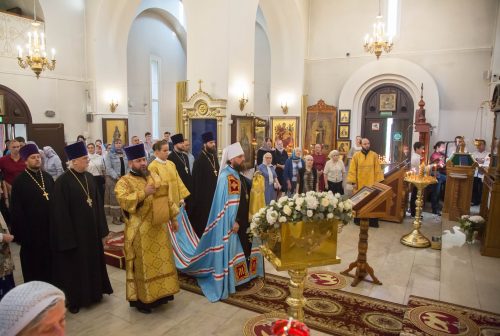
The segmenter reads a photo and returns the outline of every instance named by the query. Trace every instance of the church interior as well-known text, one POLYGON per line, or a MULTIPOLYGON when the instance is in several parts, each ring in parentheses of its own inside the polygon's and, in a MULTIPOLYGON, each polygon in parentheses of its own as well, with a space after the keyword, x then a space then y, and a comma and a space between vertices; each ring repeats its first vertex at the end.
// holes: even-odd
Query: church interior
MULTIPOLYGON (((289 335, 272 331, 277 321, 291 317, 305 324, 314 335, 500 335, 500 165, 498 159, 500 131, 500 0, 126 0, 0 0, 0 140, 5 156, 9 141, 19 136, 43 149, 50 146, 62 162, 63 169, 68 171, 65 147, 82 140, 104 153, 113 151, 118 138, 125 147, 144 142, 144 148, 178 133, 191 144, 190 157, 204 156, 206 131, 215 137, 217 164, 223 169, 225 148, 238 142, 244 155, 244 176, 251 180, 264 162, 259 150, 277 152, 278 142, 291 160, 301 153, 307 175, 308 159, 321 155, 325 161, 315 172, 313 191, 330 190, 335 183, 359 222, 335 220, 335 226, 313 248, 308 236, 295 237, 299 230, 282 226, 279 254, 266 244, 262 249, 264 278, 256 278, 221 301, 209 302, 193 278, 179 271, 180 291, 173 300, 145 315, 128 304, 129 278, 123 240, 128 226, 120 215, 106 213, 109 233, 103 241, 106 266, 113 293, 74 314, 66 312, 66 335, 289 335), (365 185, 361 182, 366 173, 356 174, 366 141, 382 177, 365 185), (336 156, 346 170, 338 176, 321 172, 336 156), (296 239, 288 248, 304 248, 304 252, 287 265, 285 241, 296 239), (320 259, 306 259, 326 250, 320 259)), ((19 243, 9 243, 15 267, 13 275, 16 286, 24 283, 19 243)), ((282 195, 293 197, 294 178, 285 193, 271 177, 273 207, 282 195)), ((273 153, 273 169, 288 169, 284 161, 276 166, 273 153)), ((6 188, 2 188, 2 202, 9 201, 6 188)), ((295 163, 290 163, 290 174, 295 174, 295 163)))

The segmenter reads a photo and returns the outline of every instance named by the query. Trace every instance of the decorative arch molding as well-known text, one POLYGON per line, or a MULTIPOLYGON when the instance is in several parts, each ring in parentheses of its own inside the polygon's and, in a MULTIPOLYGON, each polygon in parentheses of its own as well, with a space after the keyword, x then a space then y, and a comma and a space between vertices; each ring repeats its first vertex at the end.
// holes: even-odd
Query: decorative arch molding
POLYGON ((407 60, 386 58, 368 63, 352 74, 343 87, 339 99, 339 109, 350 109, 352 114, 351 133, 352 139, 361 132, 363 102, 369 93, 378 86, 386 84, 395 84, 400 86, 406 90, 412 96, 414 103, 420 101, 420 88, 422 83, 424 86, 424 100, 426 103, 426 117, 428 122, 435 127, 439 127, 439 92, 436 83, 430 74, 424 69, 418 65, 407 60))

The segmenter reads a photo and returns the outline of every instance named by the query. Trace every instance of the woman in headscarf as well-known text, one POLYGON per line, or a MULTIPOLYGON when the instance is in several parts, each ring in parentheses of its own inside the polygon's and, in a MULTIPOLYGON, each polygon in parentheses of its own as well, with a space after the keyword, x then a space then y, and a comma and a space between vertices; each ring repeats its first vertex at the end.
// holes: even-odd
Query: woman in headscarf
POLYGON ((305 165, 303 169, 299 169, 299 193, 306 193, 310 191, 318 191, 319 184, 318 183, 318 174, 317 170, 314 166, 314 159, 312 155, 307 155, 304 157, 305 165))
POLYGON ((102 200, 104 203, 105 187, 105 167, 104 158, 96 152, 96 147, 93 143, 89 143, 87 146, 89 161, 89 165, 86 170, 93 175, 96 184, 102 200))
POLYGON ((305 167, 305 161, 301 158, 302 154, 302 150, 297 147, 292 152, 291 158, 290 156, 285 163, 284 174, 285 182, 287 185, 287 192, 290 196, 297 192, 297 186, 299 178, 299 170, 305 167))
POLYGON ((271 138, 267 137, 266 137, 261 147, 258 149, 257 154, 256 165, 258 166, 263 163, 263 158, 266 153, 271 153, 272 155, 272 161, 274 165, 274 154, 275 150, 272 146, 272 142, 271 138))
POLYGON ((343 184, 343 180, 346 174, 346 170, 342 160, 339 159, 339 151, 333 149, 328 156, 330 160, 325 164, 324 174, 325 186, 327 186, 329 191, 332 191, 333 194, 338 193, 342 195, 344 194, 343 184))
POLYGON ((17 335, 22 336, 61 336, 65 334, 65 296, 63 292, 51 284, 39 281, 32 281, 23 284, 10 291, 0 302, 0 335, 11 336, 17 335))
POLYGON ((118 138, 114 140, 114 141, 110 150, 105 158, 106 180, 105 200, 104 204, 106 216, 113 217, 112 223, 117 225, 121 224, 120 220, 121 214, 121 209, 115 196, 114 190, 118 179, 128 173, 128 161, 122 150, 122 140, 118 138))
POLYGON ((54 180, 64 172, 64 171, 61 160, 57 154, 51 146, 46 146, 42 148, 44 153, 45 158, 44 163, 44 170, 51 175, 54 179, 54 180))
POLYGON ((281 189, 274 166, 272 164, 273 156, 270 152, 263 154, 263 163, 258 166, 258 170, 263 174, 265 181, 265 200, 267 206, 272 200, 276 200, 277 195, 277 191, 281 189))

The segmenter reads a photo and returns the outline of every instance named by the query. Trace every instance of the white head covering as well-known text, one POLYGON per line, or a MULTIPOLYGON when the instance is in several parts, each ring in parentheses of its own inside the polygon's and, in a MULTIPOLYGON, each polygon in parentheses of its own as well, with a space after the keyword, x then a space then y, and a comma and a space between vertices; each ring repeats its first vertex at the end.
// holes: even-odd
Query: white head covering
POLYGON ((220 172, 227 166, 227 161, 244 154, 244 152, 240 143, 236 142, 224 148, 223 150, 219 173, 219 177, 220 176, 220 172))
POLYGON ((7 293, 0 302, 0 335, 13 336, 17 334, 23 329, 36 317, 56 299, 65 299, 64 293, 53 285, 39 281, 32 281, 18 286, 7 293))

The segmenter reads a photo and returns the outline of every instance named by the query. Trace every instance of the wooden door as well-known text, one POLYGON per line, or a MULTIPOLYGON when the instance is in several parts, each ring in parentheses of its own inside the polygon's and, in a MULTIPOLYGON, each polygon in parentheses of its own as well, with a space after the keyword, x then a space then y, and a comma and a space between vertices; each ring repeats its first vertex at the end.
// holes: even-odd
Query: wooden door
POLYGON ((412 145, 412 130, 410 129, 413 122, 413 101, 410 95, 406 90, 399 86, 394 84, 387 84, 375 88, 368 94, 363 103, 363 112, 361 132, 362 137, 370 139, 371 145, 371 149, 380 155, 384 155, 393 162, 399 162, 403 155, 403 145, 407 144, 411 149, 412 145))
POLYGON ((63 162, 63 167, 65 167, 64 161, 66 163, 67 158, 64 152, 65 143, 64 136, 64 124, 60 123, 56 124, 31 124, 27 125, 27 136, 28 140, 33 141, 38 145, 41 150, 45 146, 51 146, 56 152, 59 156, 63 162))

